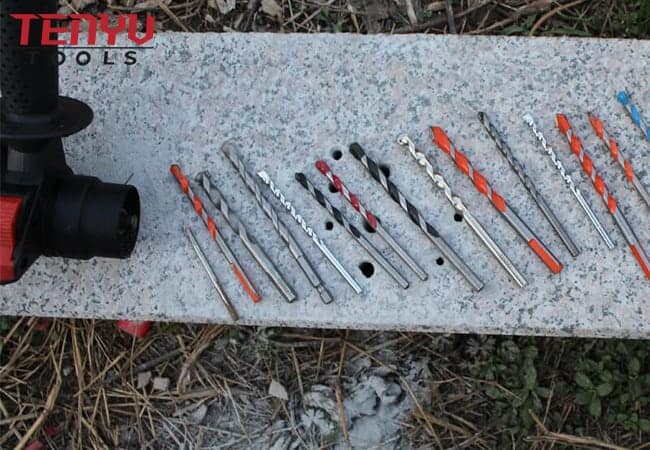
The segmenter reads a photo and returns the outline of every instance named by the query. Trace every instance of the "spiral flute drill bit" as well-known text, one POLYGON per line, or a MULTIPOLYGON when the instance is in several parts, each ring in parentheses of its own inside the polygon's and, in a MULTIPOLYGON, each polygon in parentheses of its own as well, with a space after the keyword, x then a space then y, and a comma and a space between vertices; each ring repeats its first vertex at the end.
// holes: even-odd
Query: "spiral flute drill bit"
POLYGON ((643 132, 646 139, 650 142, 650 127, 641 114, 639 110, 634 103, 632 103, 631 97, 629 93, 625 91, 620 91, 616 96, 617 99, 627 111, 630 118, 634 124, 643 132))
POLYGON ((468 225, 481 240, 512 278, 519 287, 523 287, 528 283, 518 270, 476 218, 469 212, 460 198, 454 194, 442 175, 436 172, 432 164, 423 152, 418 151, 411 139, 407 135, 403 135, 398 138, 398 142, 401 146, 406 147, 411 155, 418 164, 424 168, 436 187, 444 192, 445 196, 456 210, 461 213, 465 221, 468 225))
POLYGON ((571 177, 566 171, 564 166, 551 146, 547 142, 543 134, 538 128, 534 120, 530 114, 525 114, 522 119, 527 123, 538 140, 543 150, 549 157, 559 172, 566 185, 574 196, 594 226, 609 249, 614 249, 614 244, 603 226, 583 196, 581 192, 574 183, 571 177))
POLYGON ((245 273, 237 259, 221 236, 218 232, 215 221, 208 214, 203 205, 199 197, 195 195, 190 186, 189 182, 177 164, 170 165, 170 171, 179 184, 183 192, 192 204, 196 213, 200 216, 208 230, 209 234, 224 256, 242 286, 251 299, 255 302, 259 302, 261 298, 245 273))
POLYGON ((274 228, 285 244, 289 251, 296 261, 310 283, 318 292, 323 303, 328 304, 332 302, 333 298, 322 282, 319 276, 312 267, 309 261, 303 251, 286 226, 278 217, 277 213, 271 204, 262 195, 258 181, 248 172, 241 157, 232 143, 226 142, 221 148, 223 152, 235 167, 238 173, 250 191, 252 192, 257 203, 271 221, 274 228))
POLYGON ((295 178, 302 187, 306 189, 321 206, 327 210, 330 214, 344 229, 350 233, 377 263, 404 289, 409 287, 408 281, 393 267, 364 235, 353 225, 345 218, 339 209, 333 206, 327 199, 321 191, 316 188, 312 184, 303 173, 296 173, 295 178))
POLYGON ((197 241, 193 233, 189 227, 186 224, 183 229, 187 238, 196 254, 201 264, 205 270, 213 286, 219 295, 220 298, 226 309, 233 321, 237 321, 239 317, 234 307, 230 301, 227 295, 219 283, 216 276, 205 255, 197 241))
POLYGON ((437 230, 425 220, 418 209, 408 200, 404 196, 394 183, 386 178, 377 165, 372 159, 367 156, 361 146, 357 143, 352 143, 349 148, 351 153, 368 171, 372 178, 379 183, 396 203, 406 212, 413 223, 417 225, 440 251, 465 278, 476 291, 480 291, 484 285, 478 277, 462 260, 439 234, 437 230))
POLYGON ((439 149, 451 157, 459 170, 471 179, 477 190, 489 199, 493 205, 524 240, 533 251, 553 273, 558 273, 562 271, 563 266, 551 252, 550 252, 533 232, 497 192, 493 190, 485 177, 478 171, 474 169, 466 155, 454 147, 442 128, 433 125, 432 130, 432 139, 439 149))
POLYGON ((212 204, 219 210, 226 221, 235 233, 237 233, 241 241, 262 269, 269 277, 288 302, 292 302, 296 300, 296 295, 281 275, 278 270, 266 254, 255 238, 250 235, 237 215, 231 209, 225 200, 223 195, 212 181, 210 175, 206 172, 201 172, 196 179, 201 185, 204 191, 212 204))
POLYGON ((486 113, 479 111, 478 116, 479 120, 495 143, 495 145, 506 159, 513 170, 519 178, 539 208, 551 225, 573 257, 578 256, 580 252, 568 233, 564 228, 559 220, 526 173, 523 166, 515 157, 510 147, 502 138, 500 133, 490 120, 486 113))
POLYGON ((648 279, 650 279, 650 261, 638 239, 621 211, 617 206, 617 202, 608 190, 602 177, 593 166, 593 161, 589 155, 584 151, 580 138, 574 134, 572 127, 566 116, 562 114, 557 114, 556 119, 556 123, 559 130, 565 137, 569 144, 570 149, 578 158, 585 172, 591 180, 595 189, 602 198, 609 212, 614 218, 622 233, 627 241, 634 256, 648 279))
POLYGON ((623 169, 627 179, 636 189, 647 205, 650 206, 650 195, 641 182, 635 173, 629 160, 623 152, 623 151, 619 149, 617 144, 611 136, 607 133, 601 120, 592 113, 588 113, 588 118, 597 136, 601 139, 605 146, 610 152, 612 157, 623 169))
POLYGON ((264 171, 260 171, 257 175, 265 184, 303 230, 313 241, 328 260, 343 277, 357 294, 362 294, 362 289, 359 285, 336 258, 318 235, 314 232, 312 228, 307 225, 303 217, 298 214, 292 203, 287 200, 282 192, 276 186, 268 174, 264 171))
POLYGON ((317 160, 315 165, 319 172, 328 178, 337 191, 346 199, 357 213, 365 220, 369 227, 379 235, 418 276, 421 280, 425 281, 428 277, 426 273, 400 245, 395 240, 382 225, 380 220, 361 203, 356 194, 352 193, 336 174, 334 174, 324 160, 317 160))

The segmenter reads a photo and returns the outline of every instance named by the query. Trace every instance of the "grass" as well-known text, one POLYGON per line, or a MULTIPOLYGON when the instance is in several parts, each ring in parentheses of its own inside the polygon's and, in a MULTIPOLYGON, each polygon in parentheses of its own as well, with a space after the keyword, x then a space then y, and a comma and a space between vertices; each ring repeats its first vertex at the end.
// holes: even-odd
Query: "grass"
MULTIPOLYGON (((38 443, 51 448, 242 448, 261 447, 328 448, 352 442, 355 417, 346 417, 345 403, 360 380, 378 376, 400 389, 403 400, 412 404, 411 415, 403 418, 397 434, 378 448, 534 448, 650 449, 650 349, 647 341, 572 339, 414 333, 273 329, 159 323, 143 340, 135 340, 117 330, 112 322, 84 320, 40 320, 36 318, 0 318, 0 448, 38 448, 38 443), (300 418, 317 385, 328 391, 331 410, 311 412, 320 418, 328 413, 332 429, 326 433, 300 418), (288 402, 267 394, 271 380, 280 383, 288 393, 288 402)), ((539 1, 451 1, 452 14, 447 14, 445 1, 390 0, 250 0, 233 2, 210 0, 154 0, 145 3, 165 29, 204 31, 339 32, 362 33, 445 33, 522 35, 639 38, 650 38, 650 0, 539 1)), ((131 0, 88 3, 83 11, 132 11, 135 7, 131 0)), ((64 8, 77 9, 80 2, 61 1, 64 8)))

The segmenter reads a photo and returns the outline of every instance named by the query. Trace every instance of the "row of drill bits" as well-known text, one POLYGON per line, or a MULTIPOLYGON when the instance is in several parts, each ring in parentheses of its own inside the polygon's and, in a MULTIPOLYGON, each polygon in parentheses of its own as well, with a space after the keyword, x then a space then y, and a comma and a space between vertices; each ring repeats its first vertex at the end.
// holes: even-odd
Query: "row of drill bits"
MULTIPOLYGON (((256 177, 247 169, 234 144, 227 141, 221 150, 232 164, 309 282, 326 305, 334 300, 301 248, 270 202, 261 194, 264 186, 291 217, 356 293, 361 294, 363 289, 334 254, 265 171, 258 171, 256 177)), ((441 126, 431 126, 431 138, 436 147, 451 158, 457 167, 491 203, 553 274, 561 272, 563 265, 509 204, 492 186, 484 175, 473 166, 467 155, 456 147, 441 126)), ((420 211, 382 171, 379 166, 358 143, 352 143, 349 149, 351 154, 425 235, 476 291, 482 290, 484 283, 448 244, 432 224, 425 219, 420 211)), ((448 201, 519 287, 525 287, 527 280, 478 220, 472 215, 459 196, 455 194, 443 176, 426 154, 417 148, 408 135, 401 135, 396 141, 424 171, 437 189, 441 190, 448 201)), ((195 186, 200 186, 213 208, 218 211, 261 268, 288 302, 292 302, 298 297, 279 271, 228 204, 208 172, 197 174, 195 186)), ((593 166, 593 160, 583 149, 581 141, 575 134, 566 116, 558 114, 556 120, 558 128, 602 198, 646 276, 650 279, 650 261, 637 237, 606 186, 601 174, 593 166)), ((579 256, 580 250, 525 170, 500 132, 485 112, 478 112, 478 119, 566 248, 573 257, 579 256)), ((329 180, 331 192, 338 192, 362 219, 369 233, 376 233, 421 280, 426 280, 428 275, 388 232, 381 222, 332 170, 324 160, 317 160, 315 168, 329 180)), ((407 289, 410 283, 400 272, 343 212, 332 204, 304 173, 296 173, 294 178, 401 288, 407 289)), ((245 291, 254 302, 260 301, 261 296, 222 237, 215 223, 178 165, 172 165, 170 170, 195 211, 202 219, 210 235, 245 291)), ((612 250, 614 243, 529 113, 523 119, 607 246, 612 250)), ((650 207, 650 196, 632 167, 632 163, 605 129, 603 122, 594 113, 588 113, 588 120, 597 136, 624 172, 626 180, 635 188, 645 203, 650 207)), ((233 320, 238 320, 237 312, 219 282, 191 230, 185 225, 184 231, 208 277, 233 320)), ((648 135, 649 129, 626 91, 616 97, 626 109, 633 123, 648 135)))

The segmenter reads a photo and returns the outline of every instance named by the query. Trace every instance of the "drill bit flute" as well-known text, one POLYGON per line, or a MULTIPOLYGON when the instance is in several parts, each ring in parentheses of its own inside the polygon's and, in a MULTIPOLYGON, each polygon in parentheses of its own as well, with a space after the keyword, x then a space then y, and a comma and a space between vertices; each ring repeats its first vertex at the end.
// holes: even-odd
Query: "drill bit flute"
POLYGON ((618 206, 616 201, 608 190, 602 177, 593 166, 593 161, 589 155, 584 151, 580 138, 574 134, 571 125, 566 116, 559 113, 556 117, 556 123, 559 130, 563 136, 567 139, 570 149, 578 158, 585 172, 591 180, 595 189, 602 198, 608 210, 615 220, 619 228, 627 241, 634 256, 648 279, 650 279, 650 260, 645 253, 640 241, 635 234, 618 206))
POLYGON ((179 183, 181 189, 193 206, 196 213, 200 216, 208 230, 211 237, 222 253, 235 274, 240 283, 251 299, 255 302, 259 302, 261 298, 246 275, 237 259, 218 232, 214 220, 207 213, 199 197, 195 195, 191 188, 188 180, 182 172, 178 165, 174 164, 170 166, 170 171, 179 183))
POLYGON ((580 251, 551 209, 524 170, 523 165, 515 158, 511 149, 508 145, 502 138, 499 132, 494 126, 488 117, 484 112, 479 112, 478 115, 479 120, 495 143, 497 148, 507 160, 509 164, 531 196, 560 238, 572 256, 575 257, 579 255, 580 251))
POLYGON ((629 160, 623 152, 623 151, 619 149, 617 143, 609 135, 604 128, 602 121, 592 113, 588 113, 588 119, 596 134, 601 140, 605 146, 610 152, 612 157, 624 170, 627 179, 635 188, 647 205, 650 206, 650 195, 641 182, 635 173, 629 160))
POLYGON ((340 210, 331 204, 320 190, 316 189, 303 173, 296 173, 295 178, 301 186, 307 190, 322 207, 326 209, 335 220, 359 242, 359 243, 396 282, 404 289, 409 288, 409 283, 383 256, 365 236, 353 225, 344 217, 340 210))
POLYGON ((284 223, 278 217, 277 213, 271 204, 262 196, 258 182, 247 170, 243 161, 232 143, 227 142, 220 148, 235 167, 238 173, 248 188, 253 194, 255 199, 260 207, 271 221, 274 228, 285 244, 291 254, 294 258, 312 286, 317 290, 323 303, 328 304, 332 302, 333 298, 324 285, 318 274, 315 272, 306 256, 284 223))
POLYGON ((540 259, 553 273, 560 273, 563 267, 554 255, 550 252, 533 232, 497 192, 493 190, 487 180, 481 173, 474 169, 466 155, 454 147, 442 128, 434 126, 431 128, 433 140, 440 150, 447 154, 453 161, 459 170, 467 176, 473 183, 478 191, 490 200, 493 205, 540 259))
POLYGON ((258 175, 273 194, 301 227, 306 234, 311 237, 314 243, 320 250, 328 260, 343 277, 357 294, 361 294, 362 290, 360 286, 335 257, 324 243, 313 230, 312 228, 307 225, 303 217, 298 214, 292 204, 285 197, 279 189, 275 185, 268 174, 264 171, 259 171, 258 175))
POLYGON ((440 251, 465 278, 476 291, 480 291, 484 285, 478 277, 463 261, 446 242, 439 234, 435 228, 425 220, 418 209, 409 201, 404 196, 394 183, 387 179, 385 175, 381 172, 376 162, 369 158, 358 143, 354 143, 350 145, 350 153, 366 168, 369 173, 385 190, 396 203, 406 212, 413 223, 417 225, 440 251))
POLYGON ((379 235, 418 276, 421 280, 425 281, 428 277, 426 273, 395 240, 382 225, 379 219, 360 202, 356 194, 352 193, 336 174, 334 174, 324 160, 318 160, 315 164, 316 168, 325 176, 327 177, 335 188, 350 204, 357 213, 365 220, 369 227, 379 235))
POLYGON ((263 270, 270 278, 288 302, 292 302, 296 300, 296 295, 286 282, 272 262, 267 256, 254 237, 250 236, 240 219, 229 207, 222 194, 212 181, 210 175, 206 172, 202 172, 195 177, 201 185, 207 196, 214 206, 219 210, 226 221, 232 229, 237 234, 244 245, 263 270))
POLYGON ((197 256, 201 264, 205 270, 212 284, 233 321, 237 321, 239 317, 235 309, 223 289, 220 285, 213 270, 190 228, 186 225, 183 227, 185 234, 197 256))
POLYGON ((566 185, 574 196, 594 226, 609 249, 614 249, 614 244, 603 226, 583 196, 581 192, 574 183, 571 177, 566 171, 564 166, 557 156, 554 150, 547 142, 542 132, 538 130, 536 123, 530 114, 525 114, 523 117, 524 121, 527 123, 538 140, 543 150, 549 157, 559 172, 566 185))
POLYGON ((398 138, 398 142, 401 146, 406 147, 411 155, 418 164, 424 168, 436 187, 442 190, 449 201, 458 212, 461 213, 465 221, 468 225, 481 240, 512 278, 519 287, 524 287, 527 283, 527 281, 488 233, 473 215, 469 212, 460 198, 454 194, 442 175, 435 172, 432 164, 425 154, 417 150, 411 139, 407 135, 403 135, 398 138))

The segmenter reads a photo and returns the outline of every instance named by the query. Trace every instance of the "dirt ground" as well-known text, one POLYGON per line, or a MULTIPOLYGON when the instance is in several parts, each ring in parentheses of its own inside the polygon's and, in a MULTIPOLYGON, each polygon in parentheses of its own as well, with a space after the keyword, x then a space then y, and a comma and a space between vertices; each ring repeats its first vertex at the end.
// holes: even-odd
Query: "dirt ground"
MULTIPOLYGON (((281 329, 157 323, 144 339, 136 339, 118 330, 113 322, 0 317, 0 448, 72 448, 179 449, 258 448, 268 449, 337 448, 417 449, 442 448, 492 449, 535 448, 650 449, 650 346, 648 341, 577 339, 332 330, 281 329)), ((61 12, 130 12, 155 14, 162 29, 193 31, 404 33, 443 33, 642 38, 650 37, 650 1, 602 0, 426 1, 414 0, 61 0, 61 12)))

